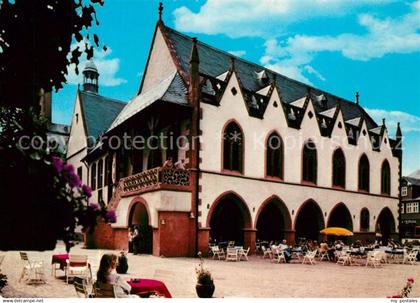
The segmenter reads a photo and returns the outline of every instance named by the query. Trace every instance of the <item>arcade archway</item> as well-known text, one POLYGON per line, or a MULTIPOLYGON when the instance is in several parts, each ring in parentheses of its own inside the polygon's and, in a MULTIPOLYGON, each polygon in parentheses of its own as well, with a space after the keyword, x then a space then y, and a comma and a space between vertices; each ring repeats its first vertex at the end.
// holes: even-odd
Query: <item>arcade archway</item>
POLYGON ((319 240, 320 232, 325 226, 322 212, 319 206, 316 202, 312 200, 308 200, 302 205, 298 211, 295 221, 295 238, 297 242, 302 239, 306 239, 319 240))
POLYGON ((378 233, 382 234, 382 240, 384 245, 386 245, 392 234, 395 233, 395 221, 393 216, 392 213, 388 207, 385 207, 380 213, 377 219, 375 230, 378 233))
POLYGON ((244 201, 240 197, 233 193, 229 193, 217 199, 209 213, 210 223, 209 221, 211 239, 216 242, 220 242, 235 241, 235 243, 242 245, 244 244, 244 228, 251 228, 251 217, 248 209, 244 201))
POLYGON ((138 226, 140 231, 140 237, 139 252, 145 254, 152 254, 153 250, 153 232, 152 228, 149 224, 150 221, 148 211, 144 203, 140 202, 137 202, 132 205, 129 216, 129 226, 138 226))
POLYGON ((353 230, 353 224, 350 212, 347 207, 342 203, 338 203, 331 211, 328 219, 327 226, 328 227, 342 227, 347 229, 351 231, 353 230))
POLYGON ((267 200, 261 206, 258 215, 257 213, 256 226, 257 232, 256 237, 258 240, 265 241, 280 241, 285 239, 285 230, 291 230, 291 220, 289 212, 285 204, 281 200, 276 197, 272 197, 267 200))

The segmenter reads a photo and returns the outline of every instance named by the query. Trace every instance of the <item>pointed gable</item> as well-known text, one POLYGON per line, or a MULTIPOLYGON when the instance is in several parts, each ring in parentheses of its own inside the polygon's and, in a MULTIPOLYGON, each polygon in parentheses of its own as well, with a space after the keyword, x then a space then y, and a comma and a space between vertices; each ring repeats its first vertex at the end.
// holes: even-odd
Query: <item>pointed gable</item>
POLYGON ((386 127, 385 126, 384 131, 381 140, 381 150, 383 151, 387 150, 391 153, 392 153, 392 149, 391 144, 386 127))
POLYGON ((314 105, 312 100, 309 96, 305 101, 304 108, 304 112, 300 126, 301 130, 311 130, 313 134, 321 134, 319 125, 317 120, 317 114, 315 111, 314 105))
POLYGON ((155 85, 165 79, 176 71, 177 69, 173 56, 171 53, 169 42, 165 41, 164 26, 158 23, 156 27, 150 51, 145 70, 142 82, 140 87, 139 94, 151 89, 155 85))
POLYGON ((67 157, 71 157, 74 154, 82 149, 87 147, 87 134, 86 125, 81 105, 80 97, 80 93, 78 90, 76 97, 72 118, 69 139, 67 145, 67 157))
POLYGON ((276 121, 280 127, 281 128, 287 127, 288 125, 286 120, 285 113, 278 90, 274 85, 271 94, 269 94, 270 97, 265 110, 264 115, 264 119, 267 119, 271 121, 276 121))
POLYGON ((359 147, 363 147, 365 150, 368 149, 372 149, 372 144, 368 130, 366 121, 362 118, 361 120, 359 136, 357 140, 357 144, 359 147))
POLYGON ((241 88, 241 84, 239 80, 235 71, 233 71, 229 79, 223 94, 220 100, 220 104, 228 107, 235 106, 237 112, 240 113, 240 116, 245 116, 249 114, 247 105, 245 101, 246 99, 241 88))
POLYGON ((348 132, 347 134, 345 124, 342 112, 340 107, 337 107, 335 112, 333 118, 334 119, 332 128, 331 133, 331 137, 342 138, 342 137, 346 137, 348 136, 348 132))

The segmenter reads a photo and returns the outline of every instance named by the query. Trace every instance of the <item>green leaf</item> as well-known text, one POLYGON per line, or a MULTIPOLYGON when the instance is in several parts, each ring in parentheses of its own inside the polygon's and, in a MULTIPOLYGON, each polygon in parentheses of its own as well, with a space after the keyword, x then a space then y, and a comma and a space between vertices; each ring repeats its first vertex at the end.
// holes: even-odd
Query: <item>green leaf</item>
POLYGON ((32 160, 37 160, 37 161, 41 159, 41 156, 39 152, 37 151, 32 152, 30 155, 29 155, 32 160))

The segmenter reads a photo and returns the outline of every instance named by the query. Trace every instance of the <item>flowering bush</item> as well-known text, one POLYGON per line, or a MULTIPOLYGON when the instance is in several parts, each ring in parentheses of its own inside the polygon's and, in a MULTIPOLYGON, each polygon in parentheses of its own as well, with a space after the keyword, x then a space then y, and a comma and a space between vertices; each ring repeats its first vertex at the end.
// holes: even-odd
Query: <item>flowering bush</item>
POLYGON ((75 213, 76 224, 82 225, 85 229, 89 227, 93 227, 97 217, 102 216, 106 222, 112 223, 116 223, 116 215, 115 210, 107 210, 102 201, 101 205, 94 203, 89 203, 88 200, 92 195, 92 191, 90 187, 81 183, 79 176, 75 173, 74 168, 71 164, 66 164, 58 156, 52 156, 52 164, 58 175, 55 179, 54 187, 59 193, 59 199, 71 201, 75 204, 77 210, 75 213))
POLYGON ((108 211, 103 202, 98 205, 90 203, 89 199, 92 195, 92 189, 82 183, 73 166, 63 161, 64 156, 55 148, 49 147, 47 137, 47 123, 36 115, 29 111, 6 109, 0 108, 0 196, 3 202, 0 207, 0 250, 47 250, 54 249, 57 239, 63 239, 66 245, 66 250, 70 250, 72 240, 76 238, 75 230, 77 226, 82 226, 82 230, 92 232, 99 216, 104 218, 106 222, 116 222, 115 211, 108 211), (21 144, 29 141, 31 144, 21 144), (22 138, 29 138, 25 142, 22 138))
POLYGON ((200 262, 198 266, 197 268, 196 266, 197 282, 198 283, 204 285, 213 284, 213 280, 210 271, 204 267, 204 260, 202 257, 202 255, 200 251, 198 254, 199 259, 200 257, 200 262))
POLYGON ((414 284, 414 279, 410 277, 411 278, 407 278, 407 280, 406 284, 402 290, 401 293, 401 297, 403 298, 407 298, 410 293, 412 289, 412 285, 414 284))
POLYGON ((388 296, 388 298, 407 298, 409 295, 412 289, 412 285, 414 284, 414 278, 410 277, 408 278, 407 279, 406 284, 401 291, 401 294, 392 296, 388 296))

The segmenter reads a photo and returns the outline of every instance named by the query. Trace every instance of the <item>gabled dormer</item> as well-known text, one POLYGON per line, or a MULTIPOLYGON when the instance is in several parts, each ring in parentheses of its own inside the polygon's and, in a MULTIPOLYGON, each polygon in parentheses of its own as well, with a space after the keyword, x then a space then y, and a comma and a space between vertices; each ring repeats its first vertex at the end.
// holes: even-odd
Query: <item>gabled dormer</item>
POLYGON ((360 128, 359 136, 357 140, 357 145, 361 148, 365 150, 372 149, 372 143, 370 138, 369 133, 365 119, 362 117, 360 121, 360 125, 359 130, 360 128))
POLYGON ((300 127, 303 130, 311 130, 311 131, 314 136, 316 132, 317 135, 321 135, 320 126, 318 120, 318 115, 315 109, 312 98, 311 98, 309 94, 305 101, 304 108, 303 106, 304 113, 303 113, 301 122, 300 127))
POLYGON ((245 101, 246 99, 244 95, 240 81, 234 69, 233 68, 231 75, 228 80, 226 87, 220 99, 219 104, 222 106, 226 106, 227 108, 233 106, 236 108, 238 108, 241 115, 245 116, 249 114, 247 105, 245 101))
POLYGON ((275 85, 271 86, 273 87, 272 91, 267 95, 270 96, 270 97, 265 110, 264 115, 264 119, 266 119, 270 121, 276 121, 280 127, 280 128, 284 128, 288 126, 288 124, 286 116, 286 110, 284 106, 285 106, 283 101, 282 103, 281 97, 276 86, 275 85))
POLYGON ((388 132, 386 127, 385 125, 384 130, 381 139, 381 150, 385 152, 388 152, 392 154, 392 149, 390 139, 388 135, 388 132))
POLYGON ((332 117, 333 123, 333 125, 331 131, 331 137, 338 138, 347 138, 348 134, 344 120, 343 114, 339 105, 336 106, 334 116, 332 117))

